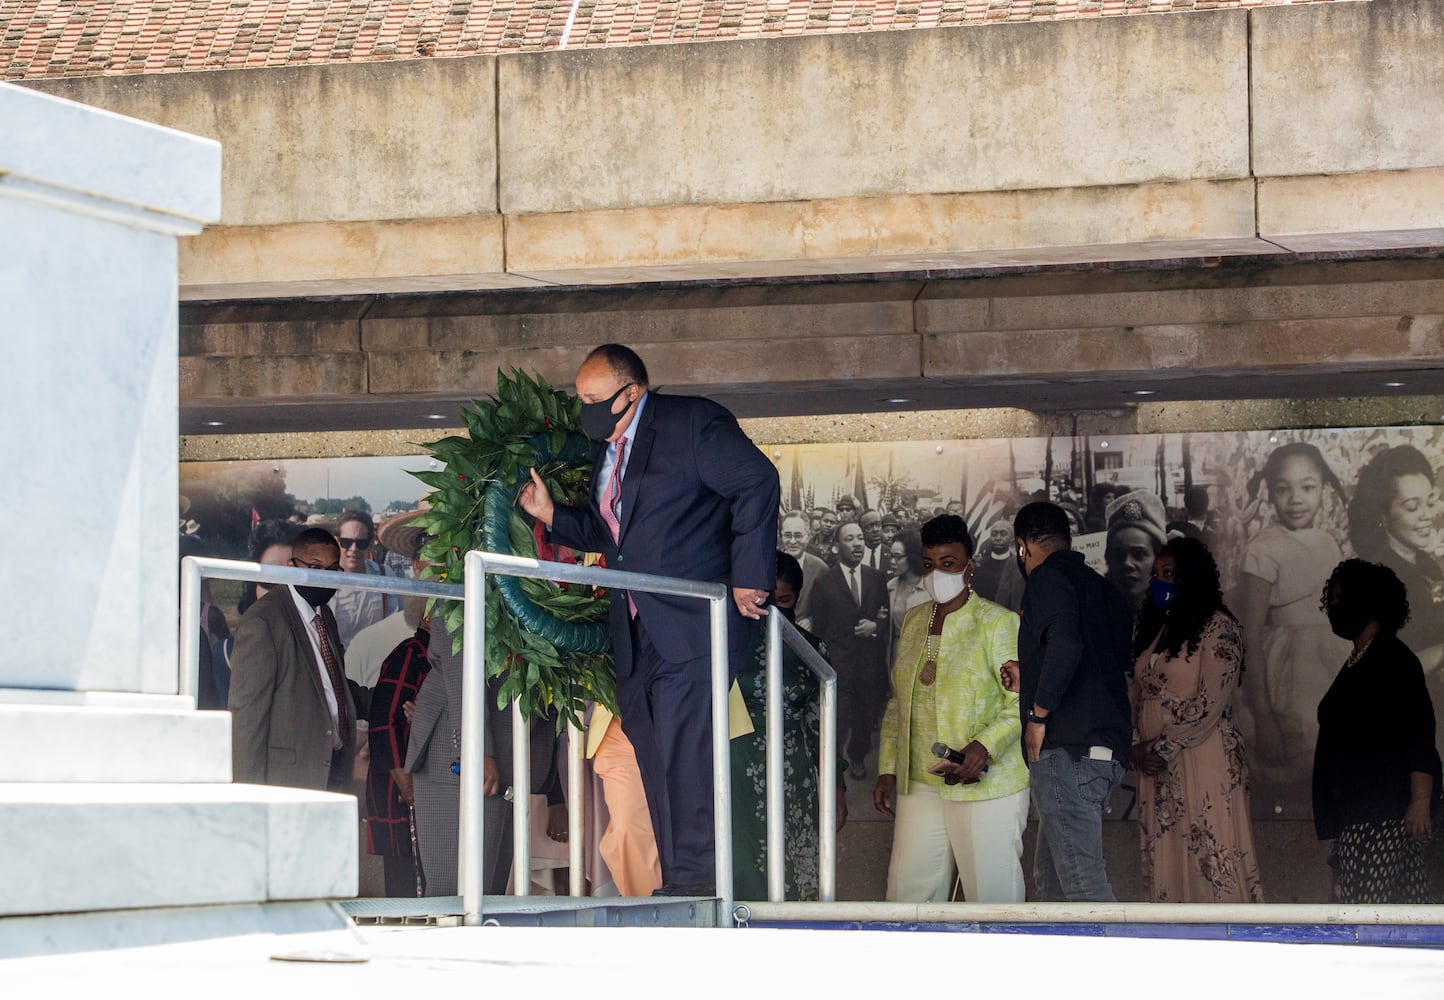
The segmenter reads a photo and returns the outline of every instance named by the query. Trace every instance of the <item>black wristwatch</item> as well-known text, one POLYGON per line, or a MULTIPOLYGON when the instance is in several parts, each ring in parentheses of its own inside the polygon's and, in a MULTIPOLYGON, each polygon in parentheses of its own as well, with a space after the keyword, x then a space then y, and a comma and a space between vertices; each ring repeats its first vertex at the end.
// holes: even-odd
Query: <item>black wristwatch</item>
POLYGON ((1034 724, 1046 725, 1051 716, 1038 716, 1031 708, 1027 714, 1027 723, 1034 724))

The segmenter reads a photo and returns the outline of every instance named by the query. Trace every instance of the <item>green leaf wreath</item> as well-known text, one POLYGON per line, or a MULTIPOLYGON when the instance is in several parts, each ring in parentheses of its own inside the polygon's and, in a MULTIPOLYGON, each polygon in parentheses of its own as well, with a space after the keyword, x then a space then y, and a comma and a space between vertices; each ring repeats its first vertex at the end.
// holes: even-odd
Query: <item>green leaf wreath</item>
MULTIPOLYGON (((474 549, 537 559, 538 549, 533 520, 516 504, 516 494, 535 467, 557 503, 587 504, 595 445, 580 430, 580 400, 536 377, 514 369, 510 377, 498 370, 498 392, 487 401, 475 400, 462 413, 468 436, 451 436, 426 446, 445 470, 411 473, 432 488, 429 512, 417 521, 432 535, 422 550, 422 558, 433 563, 425 576, 453 583, 463 582, 465 552, 474 549)), ((560 722, 579 720, 585 700, 597 701, 616 711, 615 674, 607 622, 609 604, 604 589, 501 576, 490 576, 486 596, 486 675, 503 677, 498 704, 519 700, 525 713, 538 716, 555 706, 560 722)), ((438 609, 458 649, 462 639, 463 601, 447 599, 438 609)))

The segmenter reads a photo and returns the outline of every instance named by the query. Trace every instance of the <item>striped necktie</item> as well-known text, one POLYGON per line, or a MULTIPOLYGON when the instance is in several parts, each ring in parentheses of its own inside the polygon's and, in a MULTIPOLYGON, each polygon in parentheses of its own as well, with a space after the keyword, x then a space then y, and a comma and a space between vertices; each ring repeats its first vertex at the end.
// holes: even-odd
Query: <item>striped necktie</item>
POLYGON ((347 707, 345 681, 336 656, 330 643, 322 615, 318 612, 313 620, 324 665, 331 683, 337 706, 337 729, 343 751, 350 745, 351 729, 347 707))

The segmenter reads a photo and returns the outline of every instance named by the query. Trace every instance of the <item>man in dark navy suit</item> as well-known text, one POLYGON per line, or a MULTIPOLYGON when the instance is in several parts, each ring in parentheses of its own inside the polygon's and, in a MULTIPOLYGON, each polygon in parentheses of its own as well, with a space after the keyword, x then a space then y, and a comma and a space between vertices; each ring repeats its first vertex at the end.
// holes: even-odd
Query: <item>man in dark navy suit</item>
MULTIPOLYGON (((731 677, 758 638, 756 627, 776 580, 776 544, 780 485, 775 467, 744 434, 729 411, 707 399, 650 393, 645 365, 630 348, 609 343, 592 350, 575 376, 584 428, 592 439, 605 442, 594 468, 591 502, 585 510, 555 503, 537 473, 519 495, 522 508, 549 526, 556 541, 574 549, 601 552, 612 569, 727 584, 733 597, 728 626, 731 677)), ((613 593, 610 619, 623 730, 636 750, 662 865, 662 895, 710 895, 715 887, 709 613, 706 601, 646 593, 613 593)))

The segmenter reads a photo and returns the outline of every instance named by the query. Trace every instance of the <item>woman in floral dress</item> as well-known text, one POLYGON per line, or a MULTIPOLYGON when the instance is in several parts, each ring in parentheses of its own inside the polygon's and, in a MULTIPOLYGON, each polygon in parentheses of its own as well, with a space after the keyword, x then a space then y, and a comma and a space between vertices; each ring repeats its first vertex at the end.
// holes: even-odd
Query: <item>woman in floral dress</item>
MULTIPOLYGON (((784 854, 786 867, 785 894, 786 900, 817 900, 819 887, 818 680, 790 648, 783 647, 784 854)), ((731 740, 733 811, 734 893, 738 900, 762 901, 768 898, 766 832, 766 642, 760 642, 736 679, 756 732, 731 740)), ((795 558, 779 550, 775 609, 791 621, 803 583, 803 571, 795 558)), ((847 810, 843 777, 847 762, 839 761, 837 807, 839 829, 846 818, 847 810)), ((803 630, 803 635, 826 657, 826 650, 816 638, 803 630)))
POLYGON ((1243 649, 1239 622, 1223 603, 1216 564, 1202 541, 1181 537, 1166 544, 1155 559, 1148 600, 1138 624, 1135 677, 1130 693, 1134 717, 1133 767, 1139 772, 1140 831, 1145 889, 1153 902, 1263 902, 1251 830, 1243 746, 1233 720, 1232 702, 1243 677, 1243 649))

